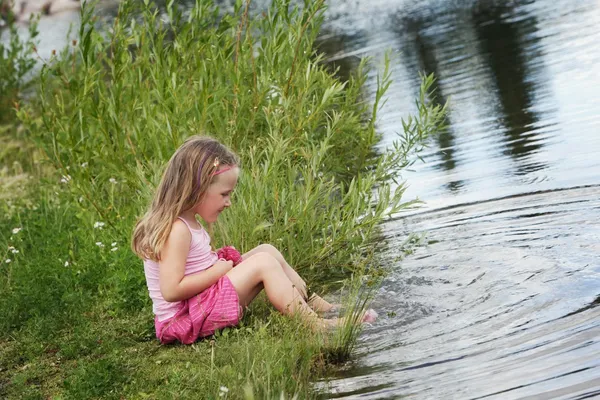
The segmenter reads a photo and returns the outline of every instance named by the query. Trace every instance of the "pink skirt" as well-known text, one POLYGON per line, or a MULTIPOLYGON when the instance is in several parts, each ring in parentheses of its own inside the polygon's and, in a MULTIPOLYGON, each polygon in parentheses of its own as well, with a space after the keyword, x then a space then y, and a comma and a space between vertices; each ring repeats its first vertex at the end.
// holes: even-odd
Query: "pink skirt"
POLYGON ((194 297, 184 301, 175 316, 163 321, 158 321, 155 317, 155 327, 157 336, 161 343, 166 344, 178 341, 184 344, 190 344, 201 338, 212 335, 217 330, 230 326, 237 325, 242 316, 242 310, 237 293, 230 280, 227 276, 223 276, 213 285, 194 297))

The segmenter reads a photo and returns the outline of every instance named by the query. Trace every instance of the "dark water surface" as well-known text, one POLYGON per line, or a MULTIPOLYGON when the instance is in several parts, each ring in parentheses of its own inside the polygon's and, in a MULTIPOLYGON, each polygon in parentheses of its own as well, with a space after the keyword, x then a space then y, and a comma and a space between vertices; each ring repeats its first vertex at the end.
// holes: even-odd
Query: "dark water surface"
MULTIPOLYGON (((428 246, 420 248, 401 262, 393 261, 399 251, 392 248, 387 259, 395 266, 374 304, 383 317, 362 336, 355 361, 322 387, 329 398, 495 399, 579 399, 600 397, 600 247, 600 1, 553 0, 525 1, 360 1, 332 4, 321 45, 342 76, 348 76, 364 54, 379 60, 387 49, 394 50, 393 81, 378 129, 385 135, 381 147, 388 147, 401 127, 401 118, 414 109, 413 100, 418 94, 418 72, 434 73, 438 77, 437 94, 440 102, 450 101, 449 130, 433 140, 423 160, 404 176, 410 185, 406 199, 419 197, 428 204, 399 216, 385 225, 386 235, 400 245, 408 232, 424 232, 428 246)), ((375 92, 375 73, 366 88, 370 96, 375 92)))
MULTIPOLYGON (((600 396, 600 299, 600 0, 477 1, 473 0, 331 0, 320 45, 343 78, 352 72, 361 56, 373 55, 376 66, 386 49, 394 50, 393 79, 379 125, 385 149, 401 129, 401 118, 414 110, 414 100, 418 93, 418 72, 435 73, 438 78, 436 89, 439 101, 450 100, 449 130, 432 141, 423 161, 403 176, 410 183, 406 199, 418 197, 427 202, 422 208, 399 215, 383 229, 394 245, 385 257, 393 266, 393 272, 386 280, 374 305, 382 317, 362 335, 355 360, 327 382, 317 384, 327 398, 489 399, 582 399, 600 396), (427 244, 400 262, 395 260, 409 231, 423 233, 427 244)), ((62 48, 69 23, 78 21, 76 12, 42 18, 40 54, 48 57, 52 48, 62 48)), ((376 70, 367 82, 366 95, 372 98, 376 85, 376 70)))

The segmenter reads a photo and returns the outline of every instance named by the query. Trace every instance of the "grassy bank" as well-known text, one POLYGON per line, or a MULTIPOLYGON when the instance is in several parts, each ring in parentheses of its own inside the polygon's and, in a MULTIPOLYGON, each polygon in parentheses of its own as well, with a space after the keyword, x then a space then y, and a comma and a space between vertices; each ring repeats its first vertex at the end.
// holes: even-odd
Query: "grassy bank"
POLYGON ((247 4, 240 4, 233 13, 221 16, 209 2, 201 1, 185 13, 171 6, 162 11, 141 2, 123 4, 111 27, 95 25, 91 9, 84 11, 78 40, 44 65, 38 84, 38 95, 16 106, 20 127, 6 130, 43 155, 26 170, 33 177, 21 195, 1 205, 0 234, 0 398, 230 398, 316 397, 309 383, 323 374, 333 360, 347 360, 358 332, 350 327, 333 335, 308 335, 300 322, 279 317, 261 300, 250 309, 239 328, 226 330, 213 338, 188 346, 159 346, 153 333, 152 316, 141 264, 127 247, 132 227, 145 208, 166 160, 187 136, 206 131, 230 146, 242 157, 242 173, 231 209, 224 213, 214 232, 214 245, 232 244, 244 251, 264 242, 275 244, 315 290, 344 289, 348 303, 363 305, 383 272, 377 265, 378 223, 403 207, 401 188, 392 193, 385 182, 407 163, 408 155, 442 124, 443 111, 426 103, 430 78, 424 79, 419 115, 406 121, 405 129, 393 151, 375 154, 377 112, 390 81, 387 69, 382 72, 375 102, 365 100, 360 92, 369 66, 364 61, 352 79, 340 83, 312 47, 321 22, 322 3, 307 2, 302 11, 291 10, 286 2, 276 0, 268 12, 249 18, 247 4))

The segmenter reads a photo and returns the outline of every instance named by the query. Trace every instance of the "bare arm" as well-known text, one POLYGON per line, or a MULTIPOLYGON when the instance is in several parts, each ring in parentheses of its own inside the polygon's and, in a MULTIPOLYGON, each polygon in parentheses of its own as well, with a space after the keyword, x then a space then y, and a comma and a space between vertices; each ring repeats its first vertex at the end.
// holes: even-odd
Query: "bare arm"
POLYGON ((186 260, 189 252, 191 241, 191 233, 182 221, 177 220, 173 225, 170 235, 161 253, 161 259, 159 263, 159 283, 162 296, 167 301, 172 302, 184 300, 191 298, 214 284, 233 267, 232 261, 219 261, 214 265, 206 270, 192 275, 184 276, 186 260))

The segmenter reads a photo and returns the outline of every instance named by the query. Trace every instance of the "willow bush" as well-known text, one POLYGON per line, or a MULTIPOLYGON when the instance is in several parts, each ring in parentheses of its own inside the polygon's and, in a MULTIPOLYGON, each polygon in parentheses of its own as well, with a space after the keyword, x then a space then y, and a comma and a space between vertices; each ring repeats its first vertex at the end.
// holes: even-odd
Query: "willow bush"
POLYGON ((83 8, 78 39, 42 66, 38 97, 20 105, 18 113, 28 139, 36 143, 56 173, 31 190, 37 204, 2 220, 0 240, 7 248, 20 249, 0 275, 2 330, 11 334, 0 341, 0 360, 13 369, 0 382, 0 394, 31 390, 32 396, 167 398, 185 395, 271 398, 282 393, 311 398, 310 381, 328 360, 347 360, 359 331, 349 326, 334 337, 305 337, 301 323, 271 315, 263 301, 252 308, 239 329, 227 330, 212 341, 202 341, 193 346, 160 347, 153 338, 150 309, 141 262, 126 248, 133 225, 148 204, 165 162, 189 135, 208 134, 228 145, 242 157, 242 175, 231 208, 223 214, 214 232, 214 245, 231 244, 245 251, 262 242, 273 243, 315 288, 343 286, 345 281, 351 302, 359 309, 366 307, 371 290, 360 287, 380 274, 375 251, 380 242, 377 225, 410 203, 402 203, 403 185, 392 191, 389 184, 431 134, 442 128, 445 109, 427 101, 433 77, 423 77, 417 115, 408 118, 396 144, 387 152, 375 152, 377 114, 390 83, 389 60, 385 62, 374 101, 364 98, 361 90, 370 66, 364 59, 353 77, 343 83, 330 71, 313 45, 322 22, 323 2, 306 1, 302 7, 291 7, 289 2, 276 0, 264 14, 250 16, 249 3, 237 3, 233 13, 222 14, 210 1, 199 0, 189 9, 180 9, 171 0, 163 10, 148 2, 124 2, 110 27, 96 21, 92 8, 83 8), (62 359, 58 372, 50 367, 62 359))
MULTIPOLYGON (((149 194, 159 178, 161 167, 187 136, 204 132, 221 140, 241 155, 243 173, 234 204, 217 233, 217 242, 228 241, 245 250, 263 241, 276 243, 300 270, 319 268, 324 274, 314 271, 308 274, 322 277, 339 271, 340 276, 352 270, 352 257, 361 253, 361 246, 371 245, 374 229, 383 217, 400 209, 402 186, 393 194, 382 181, 406 162, 410 147, 384 154, 375 154, 372 150, 378 139, 374 123, 379 102, 389 84, 389 74, 384 71, 374 107, 364 101, 360 89, 366 75, 366 61, 361 64, 354 79, 342 83, 326 69, 313 46, 322 17, 323 2, 306 2, 302 11, 290 7, 288 2, 276 1, 266 14, 249 19, 247 5, 238 4, 233 14, 220 15, 210 2, 200 1, 184 13, 170 1, 164 13, 147 3, 138 11, 132 2, 123 3, 113 25, 106 29, 94 26, 91 8, 83 12, 79 43, 43 67, 41 117, 33 120, 25 110, 20 113, 32 135, 67 182, 77 205, 99 218, 116 229, 119 219, 129 226, 147 205, 149 194)), ((416 127, 404 143, 420 143, 439 125, 443 109, 425 106, 424 113, 411 123, 416 127)))

